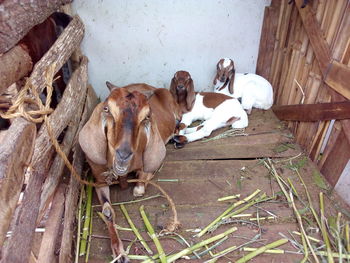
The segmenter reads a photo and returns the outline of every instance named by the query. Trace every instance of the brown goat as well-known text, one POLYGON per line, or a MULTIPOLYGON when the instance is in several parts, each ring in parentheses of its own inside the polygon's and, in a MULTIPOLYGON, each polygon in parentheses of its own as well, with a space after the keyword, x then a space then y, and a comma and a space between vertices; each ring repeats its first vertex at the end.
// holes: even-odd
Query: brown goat
POLYGON ((226 58, 223 59, 220 59, 217 64, 217 72, 213 82, 214 87, 219 91, 223 90, 227 85, 229 85, 228 89, 231 95, 232 94, 234 93, 233 86, 235 78, 235 68, 233 60, 226 58))
MULTIPOLYGON (((108 82, 106 83, 111 92, 105 101, 97 105, 91 117, 79 134, 79 142, 86 155, 93 174, 97 182, 104 183, 109 180, 117 180, 121 183, 126 181, 126 175, 134 171, 140 180, 149 180, 154 176, 154 172, 159 168, 166 154, 165 145, 173 135, 179 114, 178 106, 168 89, 157 89, 145 84, 133 84, 125 87, 119 88, 108 82)), ((114 262, 124 263, 129 261, 124 251, 122 243, 114 227, 115 221, 115 214, 110 203, 109 186, 104 186, 96 188, 97 195, 103 207, 102 211, 108 222, 106 222, 111 240, 112 251, 119 259, 114 262)), ((145 183, 137 183, 133 190, 134 196, 142 196, 145 191, 145 183)))

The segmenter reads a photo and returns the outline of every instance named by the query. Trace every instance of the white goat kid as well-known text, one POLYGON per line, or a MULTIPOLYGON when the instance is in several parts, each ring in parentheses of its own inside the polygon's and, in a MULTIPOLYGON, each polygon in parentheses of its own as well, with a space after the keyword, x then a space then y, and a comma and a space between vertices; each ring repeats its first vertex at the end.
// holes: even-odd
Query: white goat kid
POLYGON ((240 104, 237 99, 232 98, 223 95, 218 97, 223 101, 217 105, 206 105, 206 100, 211 99, 215 96, 217 97, 220 94, 210 93, 198 93, 195 98, 195 102, 191 111, 184 114, 181 121, 186 127, 185 129, 180 130, 179 134, 184 135, 187 139, 187 143, 201 139, 210 135, 214 130, 231 125, 234 128, 244 128, 248 126, 248 118, 246 113, 240 104), (196 120, 203 120, 205 121, 196 127, 186 128, 196 120))
POLYGON ((235 73, 234 63, 230 58, 225 58, 220 60, 217 64, 217 73, 215 77, 213 82, 214 86, 214 92, 224 94, 236 98, 236 99, 241 98, 241 103, 243 108, 248 111, 250 115, 252 107, 267 110, 272 106, 273 102, 273 90, 271 84, 267 80, 260 76, 255 74, 249 73, 235 73))

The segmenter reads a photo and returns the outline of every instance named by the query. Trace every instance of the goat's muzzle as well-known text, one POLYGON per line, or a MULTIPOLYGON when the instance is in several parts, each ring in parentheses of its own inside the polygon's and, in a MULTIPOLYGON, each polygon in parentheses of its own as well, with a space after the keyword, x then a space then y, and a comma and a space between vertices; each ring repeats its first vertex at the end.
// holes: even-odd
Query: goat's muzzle
POLYGON ((220 79, 221 82, 226 82, 226 77, 224 76, 223 75, 220 79))
POLYGON ((116 175, 120 176, 124 176, 128 174, 128 170, 130 162, 133 156, 133 153, 127 150, 123 149, 117 149, 115 153, 115 156, 113 164, 113 170, 116 175))

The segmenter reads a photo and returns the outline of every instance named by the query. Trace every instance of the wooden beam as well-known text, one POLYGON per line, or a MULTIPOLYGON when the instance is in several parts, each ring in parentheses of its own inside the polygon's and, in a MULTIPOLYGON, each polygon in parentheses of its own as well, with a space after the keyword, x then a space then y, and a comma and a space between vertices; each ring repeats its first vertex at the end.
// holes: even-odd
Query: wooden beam
POLYGON ((350 99, 350 67, 336 61, 333 61, 330 66, 330 68, 325 78, 325 82, 336 91, 348 99, 350 99))
POLYGON ((15 1, 11 0, 0 1, 0 54, 6 52, 14 46, 20 40, 25 36, 32 27, 38 24, 43 22, 45 19, 62 5, 68 3, 72 2, 72 0, 53 0, 49 1, 45 0, 34 0, 30 1, 24 0, 19 0, 15 1))
POLYGON ((303 8, 300 7, 303 5, 303 0, 294 0, 297 7, 304 26, 312 46, 320 68, 324 77, 331 61, 331 52, 327 42, 323 33, 312 10, 310 5, 308 5, 303 8))
POLYGON ((344 102, 325 103, 311 104, 285 105, 283 106, 273 106, 272 109, 273 111, 280 120, 293 121, 318 121, 322 120, 343 119, 350 119, 350 101, 346 101, 344 102))

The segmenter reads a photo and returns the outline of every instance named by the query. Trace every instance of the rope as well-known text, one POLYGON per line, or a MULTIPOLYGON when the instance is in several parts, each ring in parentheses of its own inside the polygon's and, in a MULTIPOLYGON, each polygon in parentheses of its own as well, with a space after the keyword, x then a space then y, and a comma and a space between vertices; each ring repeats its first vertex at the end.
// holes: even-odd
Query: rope
MULTIPOLYGON (((55 80, 54 77, 56 64, 52 63, 46 70, 45 86, 47 90, 47 96, 45 104, 44 106, 36 89, 31 83, 30 77, 27 81, 25 85, 19 93, 15 101, 6 113, 0 112, 0 116, 5 119, 9 119, 18 117, 22 117, 29 121, 36 123, 40 123, 44 122, 50 139, 56 151, 60 156, 71 173, 80 184, 88 185, 94 187, 111 186, 109 185, 120 184, 117 181, 109 183, 95 183, 82 179, 68 159, 66 155, 62 150, 55 136, 47 115, 53 112, 50 106, 53 90, 52 84, 55 80), (33 110, 25 111, 25 103, 35 104, 40 110, 33 110), (31 92, 35 98, 33 99, 27 94, 31 92)), ((180 224, 178 220, 176 208, 172 199, 159 185, 149 180, 133 179, 128 179, 127 183, 138 182, 150 184, 158 189, 168 201, 173 213, 173 219, 163 231, 174 232, 180 224)))

